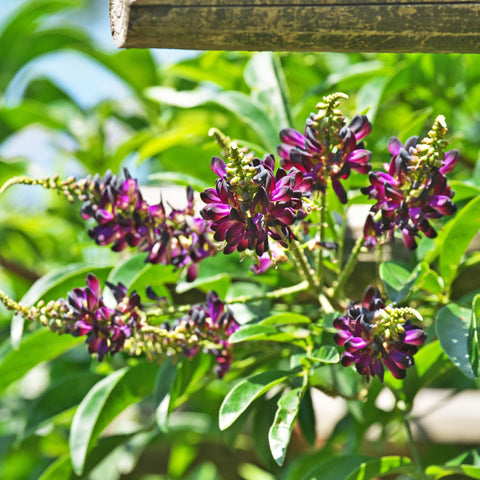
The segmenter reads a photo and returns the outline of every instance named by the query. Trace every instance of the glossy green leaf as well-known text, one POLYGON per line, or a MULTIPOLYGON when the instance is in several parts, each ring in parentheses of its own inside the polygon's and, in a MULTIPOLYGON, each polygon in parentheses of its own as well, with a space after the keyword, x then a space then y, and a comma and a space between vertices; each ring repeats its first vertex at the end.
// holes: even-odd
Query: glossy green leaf
POLYGON ((292 372, 276 370, 271 370, 254 375, 243 380, 234 387, 226 396, 220 408, 219 417, 219 425, 221 430, 224 430, 234 423, 239 416, 245 411, 252 402, 275 386, 285 381, 288 377, 292 375, 292 372))
POLYGON ((276 314, 268 317, 260 321, 258 324, 264 326, 271 325, 276 326, 287 325, 310 324, 312 320, 307 316, 296 313, 290 312, 286 312, 284 313, 276 314))
MULTIPOLYGON (((111 267, 104 267, 86 266, 83 264, 73 264, 45 275, 35 282, 21 300, 21 303, 25 305, 32 305, 41 299, 48 301, 66 297, 67 293, 74 288, 85 286, 85 279, 88 274, 92 273, 98 277, 101 282, 105 280, 111 267)), ((15 349, 21 342, 24 325, 24 318, 16 314, 12 319, 11 330, 11 342, 15 349)))
POLYGON ((51 360, 66 352, 75 346, 82 343, 84 339, 74 337, 70 335, 61 335, 55 334, 47 329, 40 329, 26 336, 18 349, 7 348, 0 361, 0 392, 7 388, 9 385, 23 377, 28 371, 42 362, 51 360))
POLYGON ((444 280, 447 287, 451 285, 455 277, 462 258, 471 242, 480 229, 480 196, 477 196, 461 209, 456 215, 448 224, 448 230, 444 239, 441 249, 439 265, 440 273, 444 280))
POLYGON ((471 326, 472 311, 452 303, 442 308, 438 313, 435 324, 437 335, 442 348, 454 364, 461 370, 463 374, 469 378, 476 378, 478 375, 478 348, 474 359, 471 358, 469 347, 469 338, 471 326), (476 364, 474 369, 472 366, 472 360, 476 364))
POLYGON ((274 421, 269 431, 269 443, 273 458, 279 466, 283 465, 294 425, 298 414, 303 388, 296 388, 281 397, 278 402, 278 407, 274 421))
POLYGON ((70 437, 70 451, 74 472, 78 475, 82 474, 88 453, 106 426, 120 413, 130 405, 137 402, 153 392, 155 374, 158 367, 151 363, 141 363, 132 367, 126 367, 113 373, 96 384, 85 397, 76 412, 72 422, 70 437))
POLYGON ((455 479, 459 474, 462 478, 466 477, 476 479, 480 479, 480 467, 473 466, 469 465, 451 466, 443 466, 431 465, 426 468, 425 473, 427 474, 429 479, 434 480, 440 479, 448 476, 449 477, 455 475, 455 479))
POLYGON ((177 374, 177 365, 173 363, 171 359, 167 358, 163 363, 159 369, 156 380, 154 393, 154 397, 156 404, 155 418, 160 431, 165 432, 167 429, 167 425, 170 408, 170 401, 171 397, 170 393, 177 374))
POLYGON ((418 268, 411 272, 395 261, 389 261, 387 262, 382 262, 379 269, 380 277, 385 287, 388 298, 395 303, 401 303, 407 296, 416 282, 420 274, 420 269, 418 268))
POLYGON ((387 456, 379 459, 368 461, 363 463, 353 472, 345 480, 369 480, 376 479, 379 477, 396 473, 410 473, 416 469, 409 458, 397 456, 387 456))

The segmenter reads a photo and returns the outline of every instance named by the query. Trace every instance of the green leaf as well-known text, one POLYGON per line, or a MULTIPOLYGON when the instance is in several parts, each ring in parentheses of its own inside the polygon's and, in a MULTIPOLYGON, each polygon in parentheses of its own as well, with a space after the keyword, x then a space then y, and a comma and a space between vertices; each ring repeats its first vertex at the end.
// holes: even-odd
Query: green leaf
POLYGON ((255 325, 246 325, 242 326, 229 337, 229 343, 238 343, 246 341, 263 341, 286 342, 286 343, 295 341, 298 337, 291 333, 285 332, 274 326, 253 324, 255 325))
POLYGON ((221 430, 224 430, 234 423, 237 419, 248 407, 252 402, 275 386, 283 382, 293 374, 293 372, 282 371, 278 370, 267 371, 254 375, 243 380, 234 387, 226 396, 220 408, 219 417, 219 425, 221 430))
MULTIPOLYGON (((59 299, 66 296, 69 291, 76 287, 81 287, 85 285, 85 279, 88 273, 92 273, 98 277, 101 282, 105 280, 111 267, 102 267, 86 266, 83 264, 73 264, 45 275, 35 282, 21 300, 21 303, 25 305, 32 305, 41 299, 46 301, 59 299)), ((24 318, 16 314, 12 319, 11 330, 11 341, 14 348, 19 346, 22 338, 24 323, 24 318)))
POLYGON ((479 353, 478 330, 477 332, 478 324, 477 319, 480 314, 480 295, 476 295, 473 300, 472 305, 472 312, 468 336, 467 339, 468 356, 469 354, 472 370, 472 371, 476 377, 478 377, 479 365, 479 353))
POLYGON ((244 74, 246 82, 252 90, 252 96, 255 96, 266 108, 271 109, 274 120, 274 124, 278 133, 283 128, 291 127, 293 124, 287 99, 287 87, 279 60, 277 54, 270 52, 260 52, 253 55, 245 67, 244 74))
POLYGON ((379 459, 368 461, 363 463, 353 472, 345 480, 369 480, 377 478, 384 475, 398 473, 408 473, 414 471, 414 466, 409 458, 397 456, 387 456, 379 459))
POLYGON ((254 132, 256 132, 263 141, 263 145, 267 152, 275 152, 276 148, 279 143, 279 133, 272 123, 272 120, 262 104, 241 92, 233 91, 221 92, 210 101, 223 107, 239 118, 243 122, 251 127, 254 132))
POLYGON ((278 407, 274 421, 269 431, 269 443, 273 458, 279 466, 283 465, 291 435, 298 414, 303 388, 296 388, 281 397, 278 402, 278 407))
POLYGON ((72 471, 69 455, 63 455, 55 461, 49 465, 45 471, 38 477, 38 480, 61 480, 70 479, 72 471))
POLYGON ((406 379, 402 380, 395 379, 389 372, 386 373, 384 383, 398 396, 411 403, 419 390, 435 380, 448 371, 453 368, 453 364, 442 348, 439 341, 437 340, 422 347, 415 355, 415 364, 407 370, 407 374, 406 379))
POLYGON ((393 261, 389 261, 387 262, 382 262, 379 269, 380 277, 385 286, 387 295, 390 300, 395 303, 400 303, 407 297, 420 274, 420 268, 417 267, 413 272, 411 272, 397 262, 393 261))
POLYGON ((171 397, 170 393, 177 374, 177 365, 172 363, 172 359, 168 358, 162 363, 157 375, 155 387, 154 396, 157 407, 156 406, 155 416, 158 427, 163 432, 167 431, 167 423, 170 410, 170 401, 171 397))
POLYGON ((185 186, 192 186, 193 190, 200 191, 207 189, 210 185, 206 182, 201 179, 192 176, 185 173, 173 172, 159 172, 152 174, 148 177, 154 186, 156 182, 163 183, 173 184, 185 186))
POLYGON ((27 436, 32 433, 45 422, 51 419, 57 415, 77 405, 81 402, 85 395, 102 377, 99 375, 86 371, 87 372, 72 373, 67 376, 61 378, 55 382, 36 400, 29 413, 23 436, 27 436))
POLYGON ((339 456, 331 457, 325 460, 320 456, 321 459, 317 465, 308 472, 308 473, 301 477, 301 480, 344 480, 360 465, 371 458, 364 455, 347 455, 345 456, 339 456))
POLYGON ((75 346, 83 342, 85 340, 68 335, 58 335, 53 333, 47 329, 41 329, 32 333, 25 337, 19 349, 15 350, 7 347, 0 361, 0 392, 6 389, 9 385, 23 377, 28 371, 42 362, 52 360, 75 346))
POLYGON ((72 462, 74 472, 79 476, 83 472, 87 455, 106 426, 120 413, 130 405, 137 402, 153 392, 155 371, 159 368, 155 364, 147 363, 141 363, 132 367, 126 367, 113 373, 96 384, 88 393, 79 406, 73 418, 69 442, 72 462))
POLYGON ((317 436, 316 427, 316 420, 311 393, 310 394, 310 389, 306 389, 305 393, 302 399, 299 410, 298 419, 299 424, 304 437, 307 442, 310 446, 314 446, 316 441, 317 436))
POLYGON ((376 115, 384 90, 390 77, 382 76, 375 76, 374 78, 364 83, 362 87, 359 89, 356 100, 358 112, 366 112, 370 121, 374 123, 376 115))
POLYGON ((308 357, 309 359, 323 363, 327 363, 331 364, 338 363, 340 359, 340 356, 336 347, 332 345, 322 345, 321 347, 313 351, 308 357))
POLYGON ((226 295, 230 287, 231 281, 231 275, 226 273, 221 273, 216 275, 205 277, 200 277, 192 282, 179 282, 175 290, 179 293, 184 293, 193 289, 198 289, 205 293, 213 289, 218 294, 220 298, 225 298, 226 295))
POLYGON ((473 239, 480 229, 480 196, 477 196, 461 209, 457 214, 455 218, 448 223, 448 229, 441 248, 440 260, 439 264, 440 274, 443 278, 447 287, 451 285, 455 277, 462 257, 473 239))
MULTIPOLYGON (((143 294, 147 286, 155 287, 155 292, 160 296, 164 296, 170 299, 170 291, 163 285, 166 283, 176 283, 179 273, 175 272, 173 266, 157 264, 145 263, 146 254, 141 253, 129 258, 112 269, 107 279, 111 283, 115 285, 121 283, 127 287, 131 291, 135 290, 143 294)), ((104 292, 104 297, 108 300, 113 301, 113 294, 107 287, 104 292)))
POLYGON ((480 479, 480 467, 470 466, 472 465, 448 466, 441 466, 431 465, 426 468, 425 472, 431 480, 436 480, 447 476, 456 475, 466 476, 470 478, 476 479, 480 479))
MULTIPOLYGON (((437 315, 435 325, 438 338, 443 350, 451 360, 462 372, 466 376, 473 379, 478 377, 478 358, 475 360, 476 364, 475 370, 472 366, 472 360, 469 349, 469 337, 471 326, 472 311, 464 308, 456 304, 452 303, 440 309, 437 315)), ((479 354, 477 349, 476 355, 479 354)))
POLYGON ((279 326, 284 325, 311 324, 311 319, 307 316, 296 313, 288 312, 277 314, 266 318, 257 323, 260 325, 265 326, 270 325, 279 326))

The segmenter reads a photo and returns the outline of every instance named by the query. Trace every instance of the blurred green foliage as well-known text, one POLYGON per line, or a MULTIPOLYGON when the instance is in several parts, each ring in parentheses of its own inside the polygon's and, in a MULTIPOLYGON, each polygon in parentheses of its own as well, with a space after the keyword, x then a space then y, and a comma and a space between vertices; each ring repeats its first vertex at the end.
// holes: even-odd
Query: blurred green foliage
MULTIPOLYGON (((29 174, 34 176, 103 174, 108 168, 117 173, 127 165, 143 182, 158 185, 174 181, 180 184, 209 185, 214 179, 209 160, 219 149, 207 133, 213 125, 244 145, 252 147, 259 155, 276 150, 279 129, 290 126, 300 129, 320 98, 337 90, 349 94, 343 111, 367 114, 374 125, 367 147, 378 155, 371 160, 377 169, 388 159, 386 144, 392 134, 402 139, 425 131, 437 114, 445 114, 450 131, 451 146, 462 152, 456 178, 480 187, 480 168, 475 167, 480 147, 480 63, 476 55, 385 54, 202 52, 171 64, 149 50, 103 51, 84 29, 67 22, 79 14, 88 17, 89 3, 78 0, 32 0, 15 9, 0 27, 0 183, 15 175, 29 174), (87 107, 49 75, 31 76, 25 81, 24 72, 37 60, 52 53, 75 52, 85 60, 106 70, 127 88, 128 98, 111 98, 87 107), (16 147, 27 144, 34 155, 16 155, 16 147), (54 147, 40 151, 45 142, 54 147)), ((246 480, 298 479, 323 458, 325 471, 334 466, 326 460, 343 441, 349 451, 355 452, 363 430, 376 421, 389 422, 386 412, 380 420, 369 396, 365 405, 353 405, 322 452, 299 458, 280 473, 267 453, 264 439, 236 438, 244 418, 224 433, 218 430, 216 415, 227 390, 224 384, 213 381, 207 390, 200 390, 201 379, 188 376, 185 366, 183 392, 188 389, 191 407, 203 413, 180 412, 167 433, 152 430, 140 417, 155 407, 155 399, 146 398, 133 420, 119 421, 113 435, 102 440, 88 454, 83 478, 110 480, 121 478, 152 480, 242 478, 246 480), (348 426, 354 416, 366 416, 370 407, 370 418, 355 428, 348 426)), ((85 351, 39 338, 36 352, 49 351, 32 358, 21 357, 24 364, 6 385, 0 404, 0 468, 2 478, 12 480, 80 478, 71 473, 68 438, 71 421, 77 406, 97 381, 126 364, 120 355, 104 365, 91 362, 85 351), (32 367, 26 377, 19 378, 32 367)), ((92 246, 76 206, 38 190, 18 188, 3 194, 0 215, 0 287, 14 298, 20 299, 37 279, 74 263, 80 272, 75 278, 60 276, 60 282, 51 281, 39 294, 55 297, 63 296, 87 269, 106 279, 114 260, 108 249, 92 246)), ((9 345, 11 315, 0 307, 0 332, 4 343, 0 359, 12 354, 9 345)), ((133 373, 125 401, 130 404, 144 398, 144 390, 133 373)), ((258 421, 273 420, 277 399, 262 400, 258 421)), ((84 78, 84 97, 96 87, 97 78, 84 78)), ((294 452, 310 452, 306 445, 293 445, 294 452)), ((229 259, 221 259, 223 271, 229 273, 229 259)), ((352 175, 353 185, 363 181, 352 175)), ((462 187, 467 200, 471 194, 462 187)))

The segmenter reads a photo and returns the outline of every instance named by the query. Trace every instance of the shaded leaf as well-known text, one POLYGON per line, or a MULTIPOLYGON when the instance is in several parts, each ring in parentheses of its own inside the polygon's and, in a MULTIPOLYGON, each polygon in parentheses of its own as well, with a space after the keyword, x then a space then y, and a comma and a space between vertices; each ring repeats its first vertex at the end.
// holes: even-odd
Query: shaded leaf
POLYGON ((72 421, 70 437, 70 453, 74 472, 79 476, 83 472, 87 455, 106 426, 120 413, 130 405, 137 402, 153 392, 155 371, 159 368, 155 364, 147 363, 141 363, 132 367, 126 367, 113 373, 96 384, 85 397, 79 406, 72 421))
POLYGON ((461 209, 456 215, 448 224, 444 239, 441 248, 439 265, 440 273, 444 280, 447 287, 449 287, 455 278, 461 259, 473 239, 480 229, 480 196, 477 196, 461 209))
POLYGON ((165 432, 167 429, 167 423, 170 410, 170 394, 177 372, 177 365, 172 363, 172 359, 167 358, 161 366, 158 372, 155 385, 154 396, 156 405, 155 418, 160 431, 165 432))
POLYGON ((426 468, 425 472, 432 480, 436 480, 445 477, 453 475, 462 475, 462 479, 465 475, 466 477, 476 479, 480 479, 480 467, 477 467, 469 465, 451 466, 441 466, 431 465, 426 468))
POLYGON ((467 341, 468 354, 470 358, 471 365, 473 374, 478 378, 479 362, 479 354, 478 331, 478 324, 477 320, 480 313, 480 295, 476 295, 473 300, 472 307, 472 313, 469 330, 467 341))
POLYGON ((71 374, 55 382, 37 399, 29 412, 25 429, 24 436, 27 436, 33 432, 46 421, 67 410, 77 405, 81 402, 85 395, 102 377, 99 375, 87 371, 71 374))
MULTIPOLYGON (((20 301, 23 305, 33 305, 41 299, 47 302, 50 300, 56 300, 65 296, 71 290, 76 287, 81 287, 85 285, 85 279, 88 273, 92 273, 98 277, 101 282, 105 280, 111 267, 102 267, 86 266, 83 264, 73 264, 45 275, 36 281, 20 301)), ((21 342, 25 319, 19 315, 15 315, 12 320, 10 336, 12 344, 15 349, 21 342)))
POLYGON ((239 416, 244 412, 253 401, 265 393, 273 387, 281 383, 291 376, 292 372, 273 370, 260 373, 247 378, 238 383, 226 396, 220 408, 219 417, 219 425, 221 430, 224 430, 234 423, 239 416))
POLYGON ((410 459, 405 457, 395 456, 382 457, 382 458, 369 461, 363 463, 353 472, 345 480, 370 480, 375 479, 381 476, 397 473, 408 473, 414 471, 415 468, 410 459))
POLYGON ((273 458, 279 466, 283 465, 294 425, 298 414, 303 388, 296 388, 281 397, 278 402, 278 407, 274 421, 269 431, 269 443, 273 458))
POLYGON ((418 267, 412 272, 411 272, 395 261, 389 261, 380 263, 379 275, 384 284, 388 298, 393 302, 398 304, 404 300, 410 292, 413 286, 416 282, 421 272, 418 267))
POLYGON ((345 456, 339 456, 331 457, 326 460, 320 456, 320 460, 317 465, 308 472, 308 473, 301 477, 301 480, 344 480, 360 465, 371 458, 364 455, 347 455, 345 456))
POLYGON ((7 348, 0 361, 0 392, 16 381, 23 377, 28 371, 42 362, 51 360, 55 358, 83 342, 84 339, 71 336, 54 334, 49 329, 40 329, 26 336, 21 345, 17 350, 7 348))
POLYGON ((476 378, 478 375, 478 348, 475 354, 475 358, 472 359, 469 350, 469 338, 471 327, 472 311, 453 303, 444 307, 438 312, 435 323, 436 331, 439 341, 444 351, 455 365, 461 370, 463 374, 469 378, 476 378), (474 369, 472 366, 472 360, 476 364, 474 369))

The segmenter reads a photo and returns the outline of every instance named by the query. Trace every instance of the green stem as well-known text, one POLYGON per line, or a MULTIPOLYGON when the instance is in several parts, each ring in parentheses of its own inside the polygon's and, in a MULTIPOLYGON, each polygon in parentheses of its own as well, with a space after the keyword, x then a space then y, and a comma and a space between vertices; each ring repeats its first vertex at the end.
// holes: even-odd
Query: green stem
MULTIPOLYGON (((319 228, 319 232, 320 242, 324 243, 325 239, 325 229, 326 207, 326 195, 325 191, 320 193, 321 199, 320 222, 319 228)), ((319 249, 318 257, 317 270, 317 277, 320 285, 322 285, 323 277, 324 264, 323 263, 323 248, 322 245, 319 249)))
POLYGON ((30 310, 31 309, 15 301, 9 297, 6 293, 1 290, 0 291, 0 302, 4 304, 5 307, 9 310, 17 312, 20 314, 25 316, 29 314, 30 310))
POLYGON ((300 268, 304 276, 310 287, 316 292, 319 290, 319 286, 312 270, 304 254, 298 246, 296 241, 292 240, 289 244, 289 248, 293 255, 297 261, 300 268))
POLYGON ((415 444, 410 426, 409 420, 405 414, 402 415, 403 420, 406 430, 411 450, 412 455, 418 474, 419 479, 423 480, 427 480, 426 476, 423 469, 418 451, 415 444))
POLYGON ((287 287, 268 292, 263 295, 257 296, 240 296, 233 299, 227 302, 228 304, 232 304, 253 302, 258 300, 269 299, 278 299, 290 294, 296 293, 308 290, 310 285, 308 281, 304 281, 289 287, 287 287))
POLYGON ((13 177, 6 181, 0 188, 0 194, 4 193, 8 188, 14 185, 18 185, 22 184, 27 185, 34 185, 38 184, 38 180, 25 176, 19 176, 17 177, 13 177))
POLYGON ((343 269, 333 293, 333 297, 336 298, 343 292, 343 287, 350 276, 356 263, 362 247, 364 244, 364 239, 361 235, 357 240, 354 246, 347 263, 343 269))

